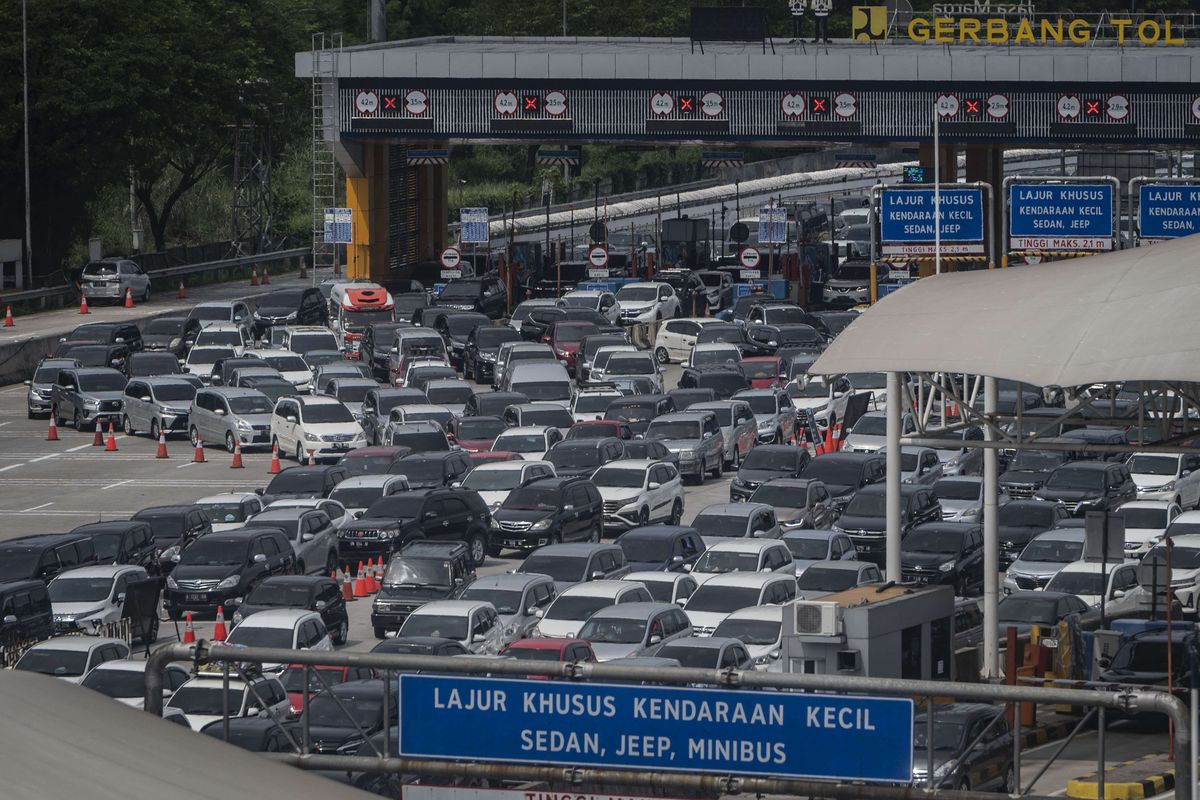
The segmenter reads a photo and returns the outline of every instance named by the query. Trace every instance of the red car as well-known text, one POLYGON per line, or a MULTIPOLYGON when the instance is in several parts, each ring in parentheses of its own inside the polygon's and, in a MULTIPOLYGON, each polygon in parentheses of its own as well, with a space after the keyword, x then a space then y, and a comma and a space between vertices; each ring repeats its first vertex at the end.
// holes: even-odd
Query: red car
POLYGON ((634 435, 629 424, 618 420, 605 420, 589 420, 577 422, 570 427, 565 437, 566 440, 581 439, 590 439, 614 437, 623 440, 632 440, 634 435))
POLYGON ((519 453, 508 451, 495 451, 489 450, 470 453, 470 457, 475 466, 487 463, 495 463, 511 461, 521 461, 525 458, 519 453))
MULTIPOLYGON (((501 650, 499 655, 514 658, 518 660, 568 663, 589 662, 593 663, 597 660, 589 642, 585 640, 568 638, 528 638, 515 641, 501 650)), ((531 676, 530 678, 546 680, 545 676, 531 676)))
POLYGON ((585 336, 599 333, 599 327, 592 322, 569 321, 559 321, 552 324, 547 330, 543 337, 544 342, 551 344, 557 358, 573 373, 581 339, 585 336))
POLYGON ((452 444, 456 444, 469 453, 475 453, 490 450, 497 436, 508 427, 504 420, 495 416, 468 416, 466 417, 457 417, 451 420, 447 437, 452 444))
POLYGON ((744 357, 739 363, 746 377, 750 381, 752 389, 767 389, 781 387, 785 382, 783 359, 776 356, 744 357))
MULTIPOLYGON (((326 684, 330 687, 353 680, 378 678, 378 673, 373 668, 361 667, 346 667, 312 666, 309 678, 308 695, 309 700, 326 688, 326 684)), ((305 693, 304 686, 304 665, 293 664, 287 667, 279 677, 288 694, 291 716, 297 716, 302 713, 305 693)))

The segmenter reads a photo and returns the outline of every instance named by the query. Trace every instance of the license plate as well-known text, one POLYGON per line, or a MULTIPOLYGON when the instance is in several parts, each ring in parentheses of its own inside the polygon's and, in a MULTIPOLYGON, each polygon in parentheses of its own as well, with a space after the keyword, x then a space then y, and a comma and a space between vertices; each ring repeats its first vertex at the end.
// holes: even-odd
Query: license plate
POLYGON ((348 543, 351 547, 360 548, 366 547, 367 543, 366 541, 356 540, 349 540, 348 543))
POLYGON ((866 552, 868 549, 866 545, 856 544, 855 548, 857 552, 866 552))
POLYGON ((335 443, 332 445, 332 449, 337 450, 349 450, 349 443, 335 443))
POLYGON ((186 602, 205 602, 207 598, 206 595, 201 593, 202 594, 186 594, 186 602))

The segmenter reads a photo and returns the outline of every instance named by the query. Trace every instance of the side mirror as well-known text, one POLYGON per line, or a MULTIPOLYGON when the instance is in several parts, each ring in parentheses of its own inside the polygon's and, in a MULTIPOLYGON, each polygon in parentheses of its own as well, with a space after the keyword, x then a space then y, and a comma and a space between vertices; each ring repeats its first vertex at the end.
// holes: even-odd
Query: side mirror
POLYGON ((353 517, 356 519, 362 519, 365 514, 365 510, 361 510, 353 512, 353 517))
POLYGON ((1102 658, 1097 662, 1102 669, 1106 669, 1110 667, 1111 663, 1110 659, 1106 658, 1102 658))
POLYGON ((298 418, 293 415, 289 415, 286 417, 286 421, 293 424, 298 422, 298 418))
POLYGON ((671 563, 675 564, 682 563, 683 559, 683 555, 674 555, 671 559, 671 563))
POLYGON ((1115 589, 1112 594, 1112 599, 1118 599, 1122 598, 1126 596, 1125 590, 1121 589, 1115 589))
POLYGON ((648 490, 655 490, 661 488, 661 483, 653 481, 648 484, 648 490))
POLYGON ((544 616, 544 610, 538 607, 533 607, 528 611, 531 615, 541 620, 544 616))
POLYGON ((26 386, 31 386, 32 383, 31 380, 24 380, 23 383, 26 386))
POLYGON ((219 407, 214 409, 214 413, 218 416, 223 416, 227 413, 225 409, 219 407))
POLYGON ((254 489, 254 493, 260 497, 264 495, 265 489, 261 487, 259 488, 254 489))
POLYGON ((678 606, 682 607, 686 605, 687 601, 687 598, 680 598, 675 601, 675 602, 678 606))
POLYGON ((477 633, 472 636, 471 642, 475 644, 481 643, 486 640, 486 635, 479 633, 477 633))
POLYGON ((602 580, 605 576, 605 572, 598 570, 594 570, 590 575, 590 580, 602 580))
POLYGON ((438 516, 436 511, 428 511, 423 514, 422 520, 427 520, 434 519, 438 516))
POLYGON ((125 593, 118 593, 114 598, 114 602, 119 605, 124 604, 126 596, 125 593))
POLYGON ((151 402, 153 398, 149 395, 144 395, 139 398, 139 399, 144 402, 151 402))
POLYGON ((780 650, 771 650, 768 655, 771 660, 778 660, 781 658, 781 654, 780 650))
POLYGON ((691 572, 693 568, 693 565, 689 563, 690 564, 684 564, 682 568, 684 572, 691 572))
POLYGON ((11 625, 16 624, 18 621, 17 615, 9 614, 3 617, 3 623, 6 625, 11 625))
POLYGON ((648 644, 653 645, 660 643, 662 641, 662 637, 658 634, 654 634, 649 637, 648 644))
POLYGON ((324 610, 327 606, 327 601, 319 600, 315 602, 315 610, 320 611, 324 610))
POLYGON ((313 540, 316 535, 310 532, 306 532, 301 535, 301 542, 307 542, 313 540))
POLYGON ((230 606, 240 606, 244 601, 244 597, 235 597, 225 602, 225 605, 230 606))
POLYGON ((265 563, 267 559, 265 555, 261 553, 258 553, 253 556, 252 562, 259 564, 265 563))

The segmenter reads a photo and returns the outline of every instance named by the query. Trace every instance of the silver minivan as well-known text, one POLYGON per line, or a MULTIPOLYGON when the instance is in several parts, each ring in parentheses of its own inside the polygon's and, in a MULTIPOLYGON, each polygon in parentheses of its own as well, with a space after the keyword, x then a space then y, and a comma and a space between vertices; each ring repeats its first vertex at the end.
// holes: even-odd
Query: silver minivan
POLYGON ((531 363, 517 363, 507 370, 500 391, 520 392, 525 395, 533 402, 555 404, 569 410, 573 394, 571 379, 565 367, 557 362, 535 361, 531 363))
POLYGON ((231 453, 239 443, 243 448, 257 445, 268 446, 271 440, 270 425, 274 402, 264 393, 248 388, 221 387, 217 388, 204 388, 197 392, 190 411, 189 435, 194 446, 200 440, 212 443, 222 443, 231 453))
POLYGON ((723 436, 726 467, 736 471, 740 465, 741 461, 757 443, 757 425, 754 413, 749 404, 743 400, 720 400, 693 404, 686 409, 690 411, 710 411, 715 414, 723 436))
POLYGON ((190 408, 197 391, 195 384, 181 378, 163 376, 131 379, 127 384, 124 393, 122 425, 126 435, 131 436, 139 432, 147 432, 156 440, 160 434, 181 433, 188 430, 190 408))

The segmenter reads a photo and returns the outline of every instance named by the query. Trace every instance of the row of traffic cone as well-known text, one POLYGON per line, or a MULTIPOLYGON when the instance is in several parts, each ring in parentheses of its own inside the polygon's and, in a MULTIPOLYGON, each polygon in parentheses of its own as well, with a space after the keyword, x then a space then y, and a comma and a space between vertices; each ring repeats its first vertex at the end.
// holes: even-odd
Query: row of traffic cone
MULTIPOLYGON (((256 269, 252 267, 251 275, 250 286, 255 287, 260 286, 260 281, 256 269)), ((269 274, 266 267, 264 267, 262 272, 261 285, 270 285, 269 274)))
MULTIPOLYGON (((360 561, 352 577, 352 570, 348 564, 343 571, 340 583, 343 599, 348 602, 377 593, 381 586, 383 573, 385 565, 383 557, 380 556, 377 563, 372 556, 365 564, 360 561)), ((338 571, 333 571, 330 576, 333 580, 338 581, 338 571)))
MULTIPOLYGON (((227 638, 227 631, 222 606, 218 605, 215 620, 214 629, 210 641, 219 642, 224 642, 227 638)), ((196 638, 193 621, 192 613, 189 611, 185 613, 185 623, 182 644, 192 644, 196 642, 196 638)))

